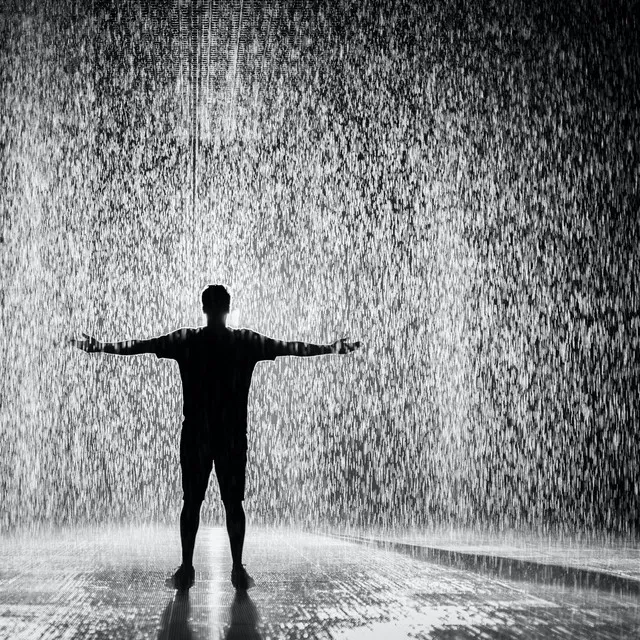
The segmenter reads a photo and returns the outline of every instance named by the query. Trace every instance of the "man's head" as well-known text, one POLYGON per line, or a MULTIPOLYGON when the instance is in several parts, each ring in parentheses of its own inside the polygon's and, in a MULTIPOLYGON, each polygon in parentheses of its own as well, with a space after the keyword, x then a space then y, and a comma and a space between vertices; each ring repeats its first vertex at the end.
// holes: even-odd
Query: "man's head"
POLYGON ((207 316, 209 320, 223 320, 225 316, 229 313, 230 307, 230 294, 224 286, 220 285, 209 285, 202 291, 202 305, 203 311, 207 316))

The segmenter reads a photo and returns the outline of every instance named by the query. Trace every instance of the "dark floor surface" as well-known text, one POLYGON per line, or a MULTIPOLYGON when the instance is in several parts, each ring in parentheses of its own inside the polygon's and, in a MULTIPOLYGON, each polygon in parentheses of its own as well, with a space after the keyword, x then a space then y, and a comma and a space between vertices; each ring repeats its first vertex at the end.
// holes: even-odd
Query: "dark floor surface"
POLYGON ((357 542, 285 530, 249 529, 244 560, 257 585, 245 596, 237 596, 229 580, 230 560, 225 532, 220 528, 203 528, 197 543, 195 562, 197 584, 185 598, 164 586, 165 580, 179 562, 179 538, 174 528, 124 528, 97 531, 77 530, 20 540, 6 537, 0 539, 0 638, 14 639, 139 638, 185 639, 230 638, 326 638, 345 639, 368 638, 526 638, 640 639, 640 597, 606 590, 510 579, 473 570, 466 570, 357 542))

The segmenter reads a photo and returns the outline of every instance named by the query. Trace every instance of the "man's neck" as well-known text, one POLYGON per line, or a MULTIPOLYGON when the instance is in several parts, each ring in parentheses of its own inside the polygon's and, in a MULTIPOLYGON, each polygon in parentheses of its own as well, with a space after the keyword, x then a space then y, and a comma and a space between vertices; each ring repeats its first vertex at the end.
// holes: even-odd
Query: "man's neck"
POLYGON ((207 328, 214 330, 220 331, 226 329, 226 324, 224 321, 214 320, 208 320, 207 323, 207 328))

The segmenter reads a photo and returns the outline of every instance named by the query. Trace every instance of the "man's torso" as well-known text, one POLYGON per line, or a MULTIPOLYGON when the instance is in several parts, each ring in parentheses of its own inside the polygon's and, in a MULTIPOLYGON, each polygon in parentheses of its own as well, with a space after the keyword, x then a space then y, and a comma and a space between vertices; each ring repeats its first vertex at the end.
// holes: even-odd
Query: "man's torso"
POLYGON ((165 342, 157 348, 157 356, 175 359, 178 363, 182 382, 183 396, 183 431, 219 439, 246 439, 248 397, 254 368, 258 360, 274 358, 261 347, 266 338, 252 331, 223 328, 217 329, 202 327, 180 330, 162 338, 165 342))

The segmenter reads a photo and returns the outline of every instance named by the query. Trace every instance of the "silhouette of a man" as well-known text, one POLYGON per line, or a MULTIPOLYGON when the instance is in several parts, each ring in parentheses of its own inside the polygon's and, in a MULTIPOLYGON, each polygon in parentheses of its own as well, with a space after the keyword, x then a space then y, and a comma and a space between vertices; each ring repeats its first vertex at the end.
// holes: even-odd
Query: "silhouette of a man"
POLYGON ((180 462, 182 471, 183 505, 180 520, 182 563, 171 579, 174 587, 183 591, 193 586, 195 574, 192 562, 201 506, 204 499, 211 470, 215 468, 225 512, 233 565, 231 580, 234 588, 245 590, 254 584, 241 562, 245 532, 245 515, 242 503, 244 499, 247 443, 247 406, 252 374, 257 362, 283 356, 316 356, 328 354, 347 354, 358 348, 361 343, 341 339, 330 345, 277 341, 247 329, 230 329, 225 325, 230 306, 230 295, 223 285, 209 285, 202 293, 202 306, 208 320, 205 327, 180 329, 166 335, 145 340, 136 340, 114 343, 102 343, 83 333, 84 340, 71 340, 74 345, 85 351, 121 355, 154 354, 159 358, 175 359, 178 363, 183 387, 183 421, 180 445, 180 462))

